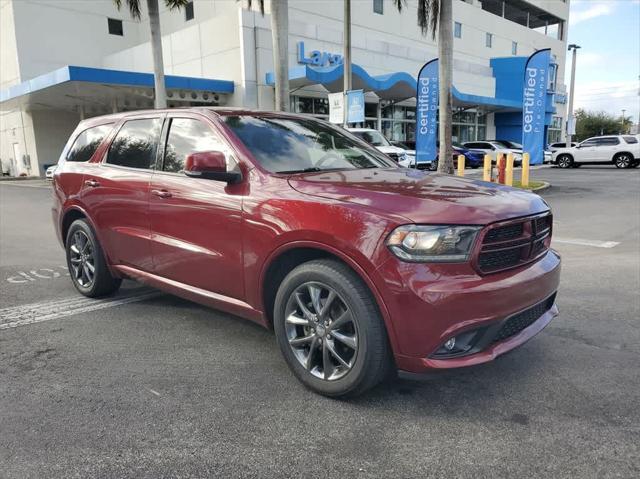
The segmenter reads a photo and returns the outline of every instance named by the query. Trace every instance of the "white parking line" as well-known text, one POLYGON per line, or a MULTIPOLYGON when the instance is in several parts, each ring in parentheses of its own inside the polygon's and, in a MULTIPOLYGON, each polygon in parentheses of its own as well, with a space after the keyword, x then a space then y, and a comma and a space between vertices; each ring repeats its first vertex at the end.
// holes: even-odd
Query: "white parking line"
POLYGON ((575 245, 595 247, 602 248, 606 248, 610 249, 620 244, 619 242, 581 239, 557 238, 553 238, 552 242, 575 245))
POLYGON ((69 316, 141 301, 161 295, 161 292, 138 288, 127 293, 112 298, 98 299, 87 298, 82 296, 42 302, 0 309, 0 330, 57 319, 69 316))

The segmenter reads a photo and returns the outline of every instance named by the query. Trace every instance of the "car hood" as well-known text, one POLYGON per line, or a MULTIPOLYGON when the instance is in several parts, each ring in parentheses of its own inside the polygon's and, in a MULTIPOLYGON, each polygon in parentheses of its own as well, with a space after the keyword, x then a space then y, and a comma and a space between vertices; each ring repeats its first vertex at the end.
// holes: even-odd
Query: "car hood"
POLYGON ((405 152, 405 150, 401 148, 394 146, 376 146, 375 148, 380 151, 386 154, 391 153, 397 154, 401 154, 405 152))
POLYGON ((543 199, 532 193, 486 182, 404 168, 389 168, 387 169, 368 169, 331 171, 293 176, 289 178, 290 186, 301 193, 358 204, 396 216, 401 216, 414 223, 486 224, 495 221, 540 213, 549 209, 543 199))

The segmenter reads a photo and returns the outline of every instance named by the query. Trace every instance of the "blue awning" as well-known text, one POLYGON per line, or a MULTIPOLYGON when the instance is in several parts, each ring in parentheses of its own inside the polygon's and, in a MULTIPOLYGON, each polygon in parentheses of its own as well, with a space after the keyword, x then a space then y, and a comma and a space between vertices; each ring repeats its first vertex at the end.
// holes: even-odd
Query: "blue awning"
MULTIPOLYGON (((144 88, 154 88, 154 76, 150 73, 137 72, 75 66, 66 66, 42 75, 0 91, 0 103, 4 109, 15 106, 26 99, 25 98, 52 88, 63 88, 76 82, 86 85, 93 86, 144 88)), ((234 93, 234 85, 233 81, 200 78, 165 75, 165 84, 167 89, 185 91, 203 91, 222 94, 234 93)))
MULTIPOLYGON (((352 88, 374 93, 383 100, 396 101, 402 101, 416 96, 417 81, 412 75, 406 72, 398 72, 382 75, 372 76, 363 68, 356 64, 352 64, 352 88)), ((315 67, 308 65, 302 65, 289 69, 289 76, 291 90, 307 86, 320 85, 330 92, 338 92, 343 90, 343 65, 324 67, 315 67)), ((480 96, 461 92, 454 86, 453 91, 454 103, 458 106, 474 107, 483 106, 488 109, 513 110, 522 110, 522 98, 517 99, 511 96, 499 97, 480 96)), ((274 73, 270 72, 266 76, 266 84, 275 85, 274 73)))

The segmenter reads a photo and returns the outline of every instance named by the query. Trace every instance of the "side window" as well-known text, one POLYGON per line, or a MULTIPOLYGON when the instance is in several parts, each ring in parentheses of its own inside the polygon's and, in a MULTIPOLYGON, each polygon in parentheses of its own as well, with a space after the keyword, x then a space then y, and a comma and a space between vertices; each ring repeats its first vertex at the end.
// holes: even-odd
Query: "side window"
POLYGON ((111 130, 113 126, 112 124, 107 124, 89 128, 80 133, 75 140, 66 157, 66 161, 77 162, 85 162, 91 159, 91 158, 105 137, 111 130))
POLYGON ((582 147, 592 147, 597 145, 597 140, 593 139, 589 139, 591 140, 586 140, 582 143, 579 145, 582 147))
POLYGON ((141 169, 153 169, 155 165, 157 148, 162 122, 160 118, 148 119, 130 120, 126 122, 118 132, 109 149, 106 163, 115 165, 141 169))
POLYGON ((604 147, 617 145, 620 143, 619 142, 618 138, 602 138, 598 140, 597 141, 597 146, 601 146, 604 147))
POLYGON ((633 136, 625 136, 624 139, 627 144, 637 144, 639 139, 633 136))
POLYGON ((216 134, 203 122, 195 119, 183 118, 172 118, 164 154, 163 171, 172 172, 180 172, 184 170, 185 161, 188 155, 195 152, 214 151, 220 151, 224 149, 223 145, 216 134))

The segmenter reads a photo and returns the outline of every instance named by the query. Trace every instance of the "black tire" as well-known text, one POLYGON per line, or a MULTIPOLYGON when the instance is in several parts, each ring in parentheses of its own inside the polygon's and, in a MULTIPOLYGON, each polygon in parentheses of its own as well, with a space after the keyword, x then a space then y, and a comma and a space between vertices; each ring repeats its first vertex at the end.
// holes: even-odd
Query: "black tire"
POLYGON ((571 155, 563 154, 564 155, 559 155, 557 159, 557 165, 561 168, 569 168, 573 166, 574 162, 574 161, 571 155))
POLYGON ((633 164, 634 160, 630 154, 626 153, 618 153, 613 159, 615 166, 620 169, 627 168, 631 168, 633 164))
POLYGON ((433 160, 428 166, 428 170, 431 171, 437 171, 438 167, 438 160, 433 160))
MULTIPOLYGON (((304 263, 293 269, 284 279, 280 285, 276 296, 274 308, 274 326, 277 342, 288 365, 296 377, 308 388, 320 394, 331 397, 353 397, 361 394, 383 381, 390 372, 393 363, 385 326, 371 293, 361 278, 345 265, 335 260, 323 259, 304 263), (299 353, 307 351, 294 348, 290 343, 292 327, 308 328, 305 326, 292 326, 287 316, 291 304, 296 304, 295 295, 310 284, 324 286, 334 290, 338 302, 349 310, 357 340, 357 347, 351 359, 349 368, 342 368, 342 375, 335 379, 326 379, 326 372, 324 377, 319 377, 311 372, 315 369, 305 367, 299 353)), ((327 342, 333 341, 333 349, 338 345, 328 327, 319 339, 320 343, 312 342, 316 347, 316 356, 320 353, 322 360, 327 342)), ((314 332, 302 331, 298 337, 317 336, 315 327, 314 332)), ((333 362, 332 371, 338 371, 341 367, 332 355, 333 362)), ((319 321, 315 326, 322 325, 322 315, 318 314, 319 321)), ((313 309, 313 301, 306 306, 313 309)), ((308 325, 314 326, 309 320, 308 325)))
POLYGON ((111 275, 106 263, 103 252, 92 228, 86 220, 78 219, 71 224, 66 237, 65 246, 68 268, 73 284, 80 293, 88 297, 100 297, 114 293, 120 287, 122 280, 111 275), (76 238, 87 238, 88 244, 83 260, 77 257, 83 255, 75 252, 76 238), (90 280, 82 270, 89 261, 89 254, 94 268, 93 276, 90 280))

